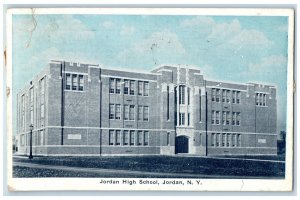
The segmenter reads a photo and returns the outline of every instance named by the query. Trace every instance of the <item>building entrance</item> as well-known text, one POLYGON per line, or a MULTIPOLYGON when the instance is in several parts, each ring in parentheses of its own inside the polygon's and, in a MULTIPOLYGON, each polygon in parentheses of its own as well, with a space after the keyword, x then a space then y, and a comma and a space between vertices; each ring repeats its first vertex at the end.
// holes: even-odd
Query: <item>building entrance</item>
POLYGON ((189 148, 188 144, 189 142, 189 138, 186 136, 179 136, 175 138, 175 152, 176 154, 181 153, 187 153, 189 152, 189 148))

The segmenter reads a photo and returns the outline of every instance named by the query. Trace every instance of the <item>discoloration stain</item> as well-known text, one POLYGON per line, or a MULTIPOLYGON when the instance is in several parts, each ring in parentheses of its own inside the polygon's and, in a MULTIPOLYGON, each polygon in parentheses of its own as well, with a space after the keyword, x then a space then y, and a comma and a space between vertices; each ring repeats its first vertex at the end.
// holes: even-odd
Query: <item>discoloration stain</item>
POLYGON ((293 85, 293 93, 296 93, 296 82, 294 80, 293 85))
POLYGON ((27 41, 26 47, 27 49, 30 45, 33 33, 35 30, 37 26, 37 21, 35 17, 35 8, 30 9, 32 10, 32 16, 31 14, 33 26, 32 29, 29 30, 30 33, 28 43, 27 41))
POLYGON ((6 67, 7 64, 7 51, 5 47, 4 52, 4 61, 6 67))
POLYGON ((244 186, 244 182, 245 181, 241 180, 242 182, 242 184, 240 190, 241 192, 244 186))
POLYGON ((44 33, 47 34, 47 37, 50 38, 52 34, 53 34, 57 31, 59 30, 59 26, 54 19, 52 19, 49 25, 45 30, 44 33))
POLYGON ((10 93, 10 87, 7 87, 6 90, 6 96, 9 97, 10 93))
MULTIPOLYGON (((152 41, 154 42, 150 45, 151 56, 152 54, 152 59, 155 65, 158 65, 158 60, 156 56, 155 55, 155 50, 158 49, 164 50, 164 48, 170 47, 170 46, 172 43, 173 42, 172 39, 165 38, 165 37, 164 33, 162 36, 156 39, 156 41, 152 41)), ((157 53, 159 53, 158 51, 157 53)))
POLYGON ((154 56, 154 50, 155 48, 159 48, 157 43, 153 43, 150 48, 151 49, 152 57, 153 60, 155 65, 157 65, 157 61, 155 57, 154 56))
POLYGON ((8 191, 12 191, 10 192, 15 191, 16 191, 15 188, 10 185, 8 185, 8 191))

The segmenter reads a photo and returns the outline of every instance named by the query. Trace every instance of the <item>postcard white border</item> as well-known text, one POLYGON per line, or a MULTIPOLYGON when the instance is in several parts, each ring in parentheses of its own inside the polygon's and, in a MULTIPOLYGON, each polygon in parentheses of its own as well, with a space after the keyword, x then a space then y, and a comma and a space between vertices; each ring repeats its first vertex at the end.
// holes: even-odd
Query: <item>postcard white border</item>
MULTIPOLYGON (((288 46, 288 63, 287 84, 288 88, 287 93, 287 123, 286 164, 285 179, 201 179, 201 185, 161 185, 157 186, 151 185, 140 185, 138 184, 133 186, 120 184, 118 185, 99 185, 100 178, 12 178, 12 152, 10 147, 12 146, 12 53, 12 14, 32 14, 32 9, 9 9, 6 16, 7 20, 7 38, 6 42, 7 62, 6 67, 7 89, 8 93, 7 98, 7 134, 8 138, 7 145, 7 171, 8 187, 9 191, 43 191, 78 190, 83 191, 88 190, 113 191, 173 191, 291 191, 293 184, 293 125, 294 121, 293 114, 293 107, 294 81, 293 77, 294 63, 294 9, 276 9, 272 8, 268 9, 228 8, 143 8, 35 8, 34 13, 37 14, 115 14, 148 15, 201 15, 216 16, 220 15, 225 16, 233 15, 246 16, 289 16, 289 28, 288 33, 289 37, 288 46)), ((163 179, 156 178, 158 181, 163 179)), ((138 181, 139 179, 130 179, 138 181)))

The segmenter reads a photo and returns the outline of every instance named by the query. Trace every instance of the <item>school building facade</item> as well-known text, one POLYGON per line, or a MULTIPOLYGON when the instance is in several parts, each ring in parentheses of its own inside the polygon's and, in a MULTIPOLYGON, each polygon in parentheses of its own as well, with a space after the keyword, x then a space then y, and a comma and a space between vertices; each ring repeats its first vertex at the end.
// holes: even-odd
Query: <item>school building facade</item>
POLYGON ((96 65, 59 61, 51 61, 44 70, 35 77, 17 94, 17 126, 18 154, 29 155, 30 143, 30 125, 33 125, 32 136, 32 145, 33 155, 54 155, 87 156, 122 155, 171 155, 184 153, 195 155, 277 155, 277 132, 276 128, 277 116, 276 87, 252 83, 242 84, 205 80, 199 69, 177 66, 160 66, 148 73, 109 69, 96 65))

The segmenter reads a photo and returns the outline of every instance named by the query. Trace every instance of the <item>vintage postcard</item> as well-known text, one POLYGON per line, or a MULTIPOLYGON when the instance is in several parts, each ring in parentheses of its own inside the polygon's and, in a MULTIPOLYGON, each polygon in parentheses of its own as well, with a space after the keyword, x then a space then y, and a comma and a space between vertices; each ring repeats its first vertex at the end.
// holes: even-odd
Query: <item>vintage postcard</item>
POLYGON ((203 191, 291 191, 293 187, 293 87, 294 9, 248 9, 136 8, 62 9, 38 8, 34 9, 9 9, 7 13, 7 51, 6 64, 7 68, 8 174, 8 186, 10 191, 77 190, 203 191))

